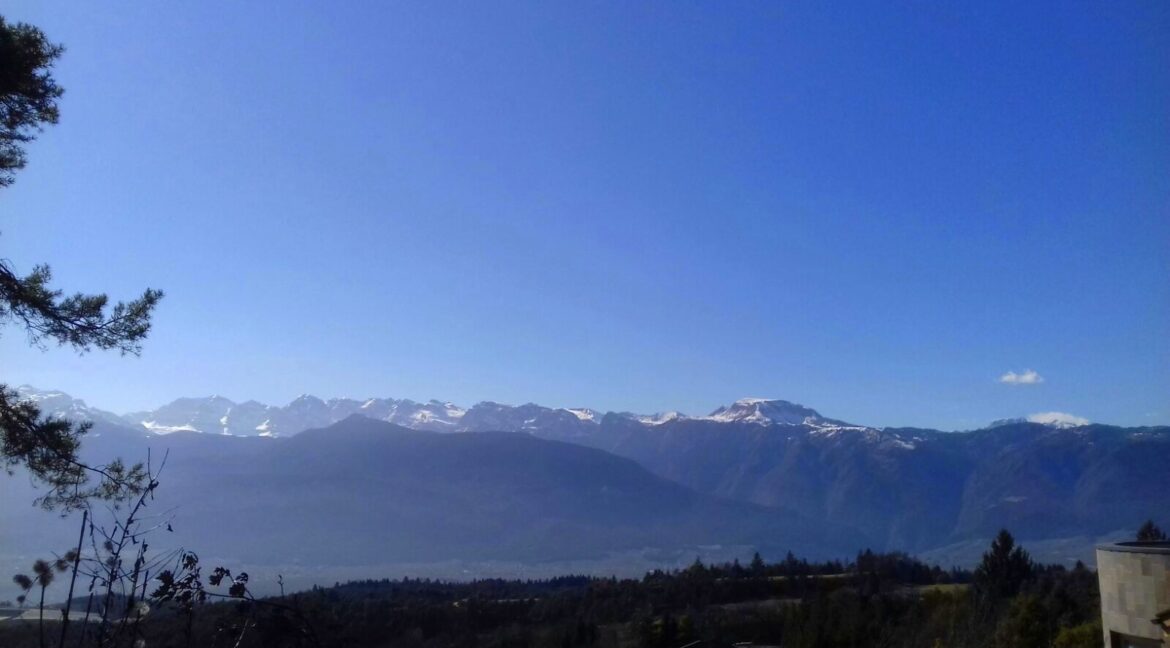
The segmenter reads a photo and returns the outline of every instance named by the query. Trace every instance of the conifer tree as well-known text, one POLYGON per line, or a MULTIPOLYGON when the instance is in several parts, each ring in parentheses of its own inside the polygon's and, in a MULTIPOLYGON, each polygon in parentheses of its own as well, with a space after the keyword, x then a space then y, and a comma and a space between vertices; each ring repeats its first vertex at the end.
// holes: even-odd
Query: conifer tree
POLYGON ((759 552, 758 551, 754 553, 749 569, 753 575, 760 576, 764 574, 765 570, 765 564, 759 552))
POLYGON ((1006 599, 1015 596, 1020 590, 1024 583, 1032 577, 1033 564, 1028 553, 1016 544, 1011 534, 1005 529, 1000 531, 974 572, 974 586, 977 593, 986 600, 1006 599))
POLYGON ((1136 540, 1140 542, 1160 542, 1168 540, 1167 534, 1154 523, 1152 519, 1146 521, 1139 530, 1137 534, 1136 540))
POLYGON ((50 73, 53 64, 63 51, 63 46, 50 43, 43 33, 35 27, 20 23, 10 25, 0 15, 0 187, 10 185, 14 179, 14 172, 25 167, 26 161, 23 145, 33 140, 44 124, 56 124, 59 115, 57 101, 64 91, 55 83, 50 73))
MULTIPOLYGON (((106 294, 66 294, 50 286, 51 272, 47 265, 36 265, 26 274, 17 273, 9 260, 0 254, 0 329, 10 326, 23 329, 31 345, 44 348, 49 341, 83 353, 92 349, 116 350, 124 354, 137 355, 150 329, 152 311, 163 295, 161 291, 148 289, 137 299, 112 305, 106 294)), ((15 172, 26 165, 25 145, 33 140, 46 124, 56 124, 59 114, 57 101, 64 91, 52 77, 52 69, 64 48, 50 42, 40 29, 23 23, 9 23, 0 15, 0 188, 12 184, 15 172)), ((78 461, 77 450, 86 426, 44 417, 34 402, 22 401, 17 392, 0 383, 0 464, 9 472, 20 465, 53 488, 60 503, 70 488, 76 490, 90 468, 78 461)), ((122 467, 116 464, 113 471, 104 471, 104 476, 118 478, 122 467)))

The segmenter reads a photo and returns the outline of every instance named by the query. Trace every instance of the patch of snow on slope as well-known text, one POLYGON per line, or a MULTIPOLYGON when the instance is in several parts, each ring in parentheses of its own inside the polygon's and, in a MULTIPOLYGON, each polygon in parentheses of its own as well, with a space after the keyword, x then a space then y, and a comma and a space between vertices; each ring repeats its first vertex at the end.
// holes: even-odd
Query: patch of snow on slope
POLYGON ((594 410, 586 408, 565 408, 565 410, 572 414, 581 421, 588 422, 592 422, 596 420, 597 416, 597 412, 594 410))
POLYGON ((443 403, 444 413, 447 418, 456 420, 460 419, 465 415, 467 410, 448 402, 443 403))
POLYGON ((1027 421, 1033 423, 1038 423, 1064 429, 1085 426, 1091 424, 1088 419, 1061 412, 1041 412, 1027 416, 1027 421))
POLYGON ((176 432, 200 432, 196 428, 188 424, 176 426, 170 426, 156 423, 155 421, 142 421, 142 426, 152 433, 159 434, 168 434, 176 432))
POLYGON ((651 425, 660 425, 664 423, 687 418, 686 416, 676 411, 669 411, 671 412, 659 413, 652 415, 640 415, 634 416, 634 419, 644 424, 651 425))

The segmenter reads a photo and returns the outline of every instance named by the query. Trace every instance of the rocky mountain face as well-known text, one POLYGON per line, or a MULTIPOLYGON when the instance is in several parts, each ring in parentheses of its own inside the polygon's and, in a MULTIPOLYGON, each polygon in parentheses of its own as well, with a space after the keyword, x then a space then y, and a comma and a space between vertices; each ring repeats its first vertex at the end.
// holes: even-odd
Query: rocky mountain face
MULTIPOLYGON (((960 432, 914 429, 877 429, 825 417, 812 409, 784 401, 745 398, 705 416, 691 417, 676 413, 643 415, 484 402, 467 409, 438 401, 319 399, 305 396, 280 409, 251 402, 237 405, 223 399, 182 399, 160 409, 122 418, 144 431, 190 430, 245 435, 293 435, 304 429, 328 425, 356 414, 422 431, 515 432, 594 448, 635 461, 656 475, 703 494, 793 512, 815 524, 852 528, 854 542, 880 549, 922 551, 993 535, 1004 526, 1023 539, 1091 537, 1129 528, 1170 508, 1170 428, 1121 428, 1060 419, 1002 421, 982 430, 960 432)), ((59 396, 42 401, 69 407, 60 413, 73 417, 85 415, 84 404, 59 396)))
POLYGON ((25 385, 16 388, 16 392, 24 400, 29 400, 35 402, 44 414, 76 421, 102 422, 114 424, 125 424, 125 420, 117 414, 88 406, 83 400, 74 398, 66 393, 50 390, 41 390, 25 385))

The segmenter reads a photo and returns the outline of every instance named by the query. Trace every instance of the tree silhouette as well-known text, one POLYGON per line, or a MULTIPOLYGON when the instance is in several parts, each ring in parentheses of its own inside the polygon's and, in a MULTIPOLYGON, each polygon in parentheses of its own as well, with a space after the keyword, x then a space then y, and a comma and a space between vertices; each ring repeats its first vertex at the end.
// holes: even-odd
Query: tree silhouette
POLYGON ((1140 542, 1162 542, 1168 539, 1167 534, 1154 523, 1153 520, 1147 520, 1138 531, 1136 540, 1140 542))
POLYGON ((1024 583, 1032 577, 1033 567, 1029 554, 1016 544, 1011 534, 1005 529, 1000 531, 974 572, 974 586, 977 593, 986 600, 995 600, 1013 597, 1019 592, 1024 583))
POLYGON ((63 46, 50 43, 39 29, 22 23, 9 24, 0 16, 0 97, 4 97, 0 104, 0 186, 10 185, 14 179, 14 171, 24 168, 26 161, 23 145, 33 140, 44 124, 56 124, 59 115, 56 100, 64 93, 49 74, 53 64, 63 51, 63 46))
POLYGON ((54 579, 54 570, 63 571, 68 568, 68 562, 64 559, 58 559, 52 563, 39 559, 34 562, 32 569, 34 576, 30 577, 24 574, 19 574, 13 577, 13 581, 24 593, 17 599, 23 604, 28 592, 35 586, 40 588, 38 631, 39 639, 39 645, 43 648, 45 644, 44 631, 44 605, 45 591, 54 579))
MULTIPOLYGON (((51 271, 47 265, 38 265, 23 276, 14 270, 9 260, 0 257, 0 326, 13 325, 23 328, 31 344, 42 347, 50 341, 83 353, 92 349, 117 350, 124 354, 138 354, 151 326, 151 314, 164 293, 149 288, 137 299, 112 305, 105 294, 68 294, 50 287, 51 271)), ((10 185, 26 161, 24 148, 46 125, 58 122, 57 100, 63 91, 50 74, 64 47, 51 43, 38 28, 22 23, 10 24, 0 16, 0 187, 10 185)), ((75 501, 87 472, 99 472, 110 483, 125 477, 119 464, 107 470, 83 465, 76 456, 80 438, 88 426, 43 417, 35 403, 22 402, 17 392, 0 383, 0 464, 9 472, 23 464, 33 476, 50 485, 55 495, 41 501, 68 504, 75 501)))
POLYGON ((754 553, 749 568, 753 576, 762 576, 765 572, 765 564, 759 552, 758 551, 754 553))

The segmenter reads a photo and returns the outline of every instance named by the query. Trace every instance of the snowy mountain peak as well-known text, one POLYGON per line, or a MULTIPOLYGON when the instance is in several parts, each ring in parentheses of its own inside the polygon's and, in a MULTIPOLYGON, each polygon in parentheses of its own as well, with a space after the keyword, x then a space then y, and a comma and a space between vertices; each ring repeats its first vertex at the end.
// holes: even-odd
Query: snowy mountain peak
POLYGON ((1015 424, 1026 423, 1039 424, 1058 429, 1070 429, 1090 425, 1091 421, 1085 418, 1062 412, 1040 412, 1024 417, 996 420, 986 427, 992 428, 1015 424))
POLYGON ((1061 412, 1042 412, 1028 416, 1027 421, 1034 423, 1039 423, 1053 427, 1062 428, 1072 428, 1085 426, 1091 424, 1088 419, 1061 412))
POLYGON ((63 392, 52 390, 39 390, 29 385, 20 385, 15 390, 22 399, 29 400, 37 403, 57 401, 66 402, 72 404, 76 404, 81 407, 85 407, 84 401, 80 399, 75 399, 63 392))
POLYGON ((28 385, 21 385, 15 390, 21 399, 34 401, 45 416, 76 421, 100 421, 121 423, 121 418, 116 414, 88 406, 84 400, 74 398, 64 392, 53 390, 40 390, 28 385))
POLYGON ((815 410, 785 400, 756 398, 743 398, 728 406, 720 407, 704 419, 713 421, 726 422, 755 423, 761 425, 807 425, 815 427, 834 426, 847 426, 843 422, 823 417, 815 410))

